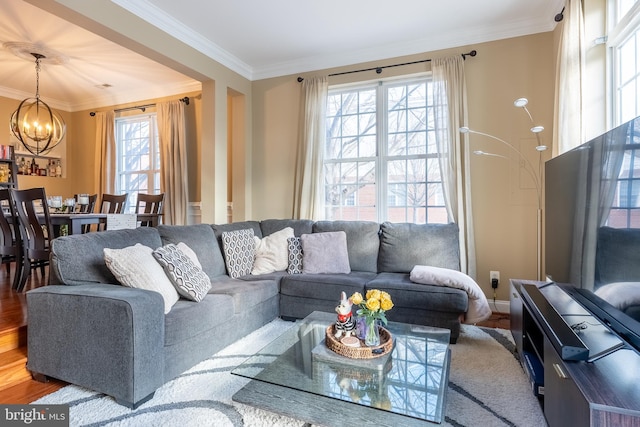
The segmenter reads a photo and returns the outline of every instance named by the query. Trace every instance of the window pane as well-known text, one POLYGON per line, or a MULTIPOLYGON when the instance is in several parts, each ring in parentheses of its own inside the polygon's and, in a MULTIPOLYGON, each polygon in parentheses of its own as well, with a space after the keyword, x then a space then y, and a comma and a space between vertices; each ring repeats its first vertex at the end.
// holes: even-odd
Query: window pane
POLYGON ((448 222, 443 203, 437 148, 434 135, 433 97, 430 82, 426 78, 411 81, 379 84, 375 86, 330 92, 328 102, 324 173, 325 189, 325 219, 362 219, 375 221, 418 222, 448 222), (377 99, 383 99, 384 111, 376 111, 377 99), (378 129, 386 129, 384 135, 378 135, 378 129))
POLYGON ((160 192, 159 170, 160 166, 159 151, 159 142, 157 136, 155 114, 150 114, 116 119, 117 171, 116 190, 118 194, 128 193, 126 212, 134 212, 138 192, 156 194, 160 192))

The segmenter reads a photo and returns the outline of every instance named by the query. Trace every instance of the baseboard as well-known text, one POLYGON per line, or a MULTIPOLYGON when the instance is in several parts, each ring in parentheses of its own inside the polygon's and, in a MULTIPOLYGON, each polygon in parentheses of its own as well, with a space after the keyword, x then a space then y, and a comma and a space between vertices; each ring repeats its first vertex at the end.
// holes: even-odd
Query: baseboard
POLYGON ((510 303, 509 301, 499 300, 495 300, 495 303, 493 299, 488 299, 489 305, 492 311, 492 312, 496 313, 505 314, 510 314, 510 303))

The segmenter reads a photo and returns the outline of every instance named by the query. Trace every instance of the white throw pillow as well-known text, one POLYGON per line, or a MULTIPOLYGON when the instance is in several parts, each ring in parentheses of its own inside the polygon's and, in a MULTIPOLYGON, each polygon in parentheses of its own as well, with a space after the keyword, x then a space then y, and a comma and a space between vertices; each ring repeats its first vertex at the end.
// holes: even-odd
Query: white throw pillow
POLYGON ((202 266, 198 259, 197 255, 188 245, 183 242, 180 242, 175 246, 187 256, 191 259, 191 260, 197 267, 202 268, 202 266))
POLYGON ((348 254, 346 232, 342 231, 325 232, 306 234, 301 235, 301 243, 303 254, 303 273, 308 274, 347 274, 351 272, 348 254))
POLYGON ((288 248, 287 239, 294 236, 294 231, 292 227, 287 227, 261 239, 254 235, 255 249, 255 258, 251 274, 254 275, 266 274, 278 271, 283 271, 287 269, 288 265, 288 248))
POLYGON ((161 266, 153 256, 153 250, 149 247, 139 243, 135 245, 121 249, 104 248, 103 252, 106 265, 120 283, 127 287, 150 290, 160 293, 164 300, 164 313, 167 314, 180 297, 161 266))

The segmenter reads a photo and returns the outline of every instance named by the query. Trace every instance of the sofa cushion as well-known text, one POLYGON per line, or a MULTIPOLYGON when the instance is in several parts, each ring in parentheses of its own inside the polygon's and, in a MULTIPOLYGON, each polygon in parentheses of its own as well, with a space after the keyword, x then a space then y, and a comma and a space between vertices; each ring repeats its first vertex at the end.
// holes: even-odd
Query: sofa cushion
POLYGON ((281 295, 285 295, 311 299, 335 301, 336 307, 339 302, 341 292, 344 291, 348 296, 355 292, 363 292, 367 283, 376 277, 376 273, 364 272, 352 272, 349 274, 316 274, 286 275, 282 277, 280 284, 280 291, 281 295))
POLYGON ((123 248, 140 243, 153 249, 163 245, 157 229, 153 227, 140 227, 135 229, 118 230, 71 235, 56 238, 52 242, 50 276, 51 284, 82 285, 89 283, 105 283, 118 284, 117 280, 105 264, 103 248, 123 248))
POLYGON ((205 332, 219 325, 229 323, 229 319, 233 318, 233 301, 232 297, 222 294, 209 294, 199 303, 183 299, 179 300, 174 306, 170 313, 165 316, 165 346, 173 346, 194 337, 200 336, 205 332))
POLYGON ((363 221, 319 221, 314 224, 313 229, 313 233, 339 231, 345 231, 347 238, 347 246, 350 266, 351 270, 360 271, 377 272, 377 264, 380 241, 379 235, 380 231, 380 226, 377 222, 363 221))
POLYGON ((300 237, 291 237, 287 239, 288 264, 287 271, 288 274, 301 274, 303 269, 303 254, 301 241, 300 237))
POLYGON ((378 271, 383 272, 409 273, 415 265, 423 265, 460 270, 459 243, 458 228, 456 224, 421 224, 384 222, 381 227, 380 248, 378 263, 378 271))
POLYGON ((292 227, 295 236, 299 236, 303 234, 309 234, 313 232, 313 226, 314 222, 313 220, 299 219, 268 219, 260 222, 261 231, 263 236, 267 236, 287 227, 292 227))
POLYGON ((279 294, 278 284, 276 280, 256 280, 257 276, 250 276, 253 280, 242 280, 221 276, 213 280, 212 287, 208 294, 222 294, 230 296, 233 300, 234 313, 239 313, 248 311, 279 294))
POLYGON ((104 248, 104 258, 107 266, 122 285, 133 288, 144 289, 154 291, 160 293, 164 300, 164 314, 168 313, 172 307, 179 299, 179 295, 160 264, 155 259, 152 254, 154 250, 146 246, 138 243, 132 246, 120 249, 104 248))
POLYGON ((366 290, 377 289, 389 293, 393 300, 394 304, 394 311, 402 311, 403 308, 413 308, 431 311, 439 311, 461 313, 465 313, 468 308, 468 296, 466 292, 459 289, 411 282, 409 274, 399 273, 380 273, 372 280, 366 284, 366 290))
POLYGON ((226 231, 222 233, 222 240, 224 257, 228 275, 232 278, 236 278, 250 274, 252 269, 255 258, 255 250, 254 233, 252 229, 241 229, 243 230, 226 231))
POLYGON ((222 247, 222 233, 232 231, 248 229, 252 229, 255 236, 262 238, 263 236, 260 225, 260 222, 256 221, 242 221, 238 222, 223 224, 212 224, 211 226, 220 244, 220 247, 222 247))
POLYGON ((277 271, 283 271, 287 269, 288 265, 288 246, 287 239, 293 236, 293 230, 290 226, 268 235, 261 239, 254 235, 255 249, 255 257, 251 273, 253 275, 257 275, 271 273, 277 271))
POLYGON ((213 230, 210 225, 204 224, 197 224, 195 225, 159 225, 157 228, 164 246, 169 243, 178 244, 182 242, 192 249, 196 254, 204 272, 211 278, 221 275, 226 275, 226 270, 221 248, 217 241, 213 230))
POLYGON ((347 248, 347 240, 345 231, 339 231, 335 232, 330 232, 306 234, 300 236, 303 255, 302 269, 304 274, 318 274, 341 273, 347 274, 351 271, 349 263, 349 258, 347 248))
POLYGON ((179 247, 173 244, 168 244, 153 251, 153 256, 163 268, 167 276, 175 288, 179 295, 187 299, 197 302, 201 301, 207 293, 211 286, 210 278, 203 271, 200 266, 195 264, 179 247))

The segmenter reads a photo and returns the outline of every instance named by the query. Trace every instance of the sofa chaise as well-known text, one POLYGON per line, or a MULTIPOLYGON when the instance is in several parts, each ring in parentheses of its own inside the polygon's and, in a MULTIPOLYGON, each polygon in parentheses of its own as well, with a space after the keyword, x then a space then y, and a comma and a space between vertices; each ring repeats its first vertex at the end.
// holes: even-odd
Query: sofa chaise
POLYGON ((302 318, 316 310, 333 312, 342 291, 348 294, 374 288, 385 290, 392 295, 395 306, 388 314, 389 320, 447 328, 451 330, 451 342, 455 343, 469 303, 468 294, 462 289, 411 282, 409 274, 415 264, 459 270, 458 228, 455 224, 429 225, 378 223, 362 221, 322 221, 270 219, 227 224, 144 227, 128 230, 118 230, 59 237, 52 242, 49 285, 27 292, 28 326, 28 368, 36 379, 55 378, 113 396, 118 403, 134 408, 152 397, 157 388, 231 343, 278 317, 289 320, 302 318), (240 232, 250 232, 256 241, 290 228, 295 238, 319 237, 318 233, 332 233, 346 236, 347 273, 291 273, 279 271, 230 277, 229 263, 232 257, 226 250, 223 239, 240 232), (150 250, 182 243, 192 250, 212 286, 199 302, 180 298, 169 306, 161 294, 150 290, 122 286, 105 262, 105 250, 121 250, 139 245, 150 250))

